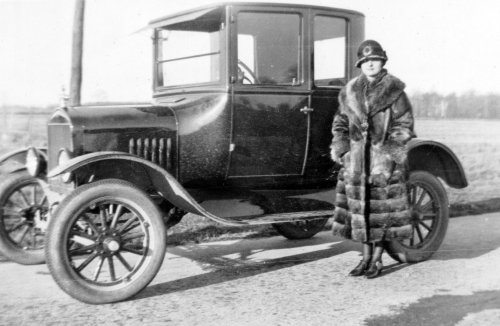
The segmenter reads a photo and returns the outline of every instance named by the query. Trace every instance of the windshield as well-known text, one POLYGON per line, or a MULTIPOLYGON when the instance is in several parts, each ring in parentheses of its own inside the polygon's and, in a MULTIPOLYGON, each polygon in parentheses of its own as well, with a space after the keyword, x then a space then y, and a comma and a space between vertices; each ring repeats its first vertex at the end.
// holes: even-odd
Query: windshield
POLYGON ((180 22, 162 27, 156 30, 157 50, 156 72, 157 74, 157 87, 163 87, 216 82, 220 80, 220 40, 222 24, 223 20, 221 12, 214 10, 192 20, 180 22))

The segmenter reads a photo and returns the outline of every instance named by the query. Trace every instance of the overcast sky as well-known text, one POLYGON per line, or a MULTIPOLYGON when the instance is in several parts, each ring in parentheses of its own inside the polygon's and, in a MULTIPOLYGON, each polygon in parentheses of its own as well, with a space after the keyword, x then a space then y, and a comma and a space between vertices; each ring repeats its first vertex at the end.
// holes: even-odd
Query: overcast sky
MULTIPOLYGON (((496 0, 421 0, 417 1, 393 0, 312 0, 294 1, 269 0, 263 2, 288 2, 340 7, 360 11, 366 15, 366 37, 380 41, 389 55, 388 70, 406 82, 409 92, 433 90, 445 94, 472 91, 479 93, 500 93, 500 18, 500 3, 496 0)), ((74 2, 70 0, 0 0, 0 104, 13 104, 46 105, 58 103, 62 87, 68 88, 69 78, 71 34, 74 2)), ((180 1, 158 0, 87 0, 85 40, 83 101, 113 100, 130 101, 149 101, 151 93, 151 41, 149 32, 135 32, 153 19, 193 7, 215 2, 206 0, 186 0, 180 1)))

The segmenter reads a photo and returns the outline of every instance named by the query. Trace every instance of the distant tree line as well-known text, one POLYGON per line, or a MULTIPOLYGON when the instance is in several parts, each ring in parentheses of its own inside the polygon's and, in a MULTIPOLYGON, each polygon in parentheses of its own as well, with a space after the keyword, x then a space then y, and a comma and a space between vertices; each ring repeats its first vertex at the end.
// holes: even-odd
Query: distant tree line
POLYGON ((422 118, 459 118, 482 119, 500 119, 500 94, 487 94, 483 95, 477 94, 471 91, 460 95, 454 94, 444 95, 433 92, 417 92, 410 95, 410 100, 413 106, 415 116, 422 118))
POLYGON ((57 105, 38 106, 28 105, 2 105, 1 107, 0 105, 0 110, 1 114, 5 115, 12 114, 20 114, 24 115, 29 114, 47 114, 47 115, 53 112, 57 106, 57 105))

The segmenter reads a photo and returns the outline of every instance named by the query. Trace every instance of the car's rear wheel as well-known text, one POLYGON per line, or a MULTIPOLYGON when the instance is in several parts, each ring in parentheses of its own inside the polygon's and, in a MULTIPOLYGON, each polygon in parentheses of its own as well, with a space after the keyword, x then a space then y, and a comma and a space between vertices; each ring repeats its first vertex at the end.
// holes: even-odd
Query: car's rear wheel
POLYGON ((47 198, 41 186, 35 177, 30 176, 26 171, 21 171, 3 177, 0 184, 0 253, 9 259, 15 262, 26 265, 40 264, 45 262, 44 247, 45 228, 42 224, 46 223, 49 208, 47 198))
POLYGON ((124 300, 136 294, 149 284, 161 266, 166 248, 166 232, 160 211, 148 195, 130 183, 119 180, 110 179, 96 182, 79 187, 61 202, 49 224, 46 249, 47 263, 53 277, 59 286, 72 297, 84 302, 94 304, 109 303, 124 300))
POLYGON ((423 261, 431 257, 433 253, 437 251, 443 240, 447 230, 449 215, 448 198, 445 190, 442 184, 436 177, 429 173, 424 171, 414 171, 410 173, 409 184, 409 195, 411 212, 412 235, 409 239, 401 240, 394 240, 387 243, 387 250, 389 255, 394 259, 400 262, 413 263, 423 261))
POLYGON ((314 219, 294 222, 280 223, 272 224, 273 226, 279 234, 287 238, 292 240, 303 239, 307 239, 312 237, 319 232, 322 231, 328 220, 328 218, 322 218, 318 219, 314 219))

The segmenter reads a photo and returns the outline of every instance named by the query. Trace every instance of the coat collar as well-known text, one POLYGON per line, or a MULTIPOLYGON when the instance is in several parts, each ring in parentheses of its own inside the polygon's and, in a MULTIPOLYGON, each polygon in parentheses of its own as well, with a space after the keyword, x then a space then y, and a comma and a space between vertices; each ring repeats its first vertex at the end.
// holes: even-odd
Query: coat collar
POLYGON ((384 69, 377 79, 370 83, 364 75, 361 75, 351 81, 346 85, 345 92, 345 96, 341 96, 341 100, 343 100, 345 105, 349 107, 361 120, 365 120, 368 116, 372 116, 392 105, 399 97, 404 92, 405 84, 396 77, 391 75, 384 69))

